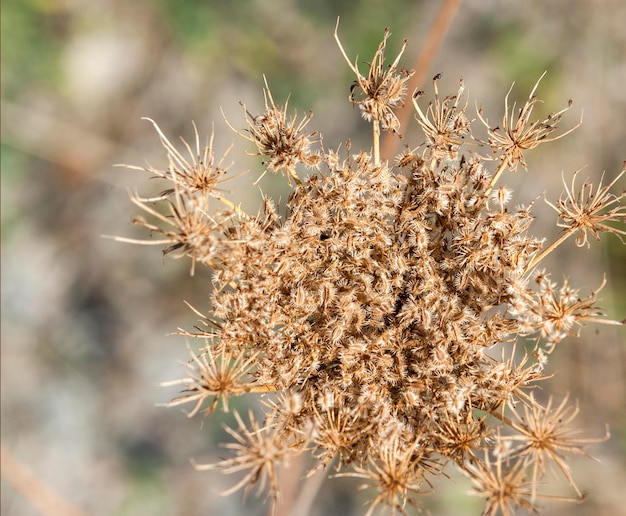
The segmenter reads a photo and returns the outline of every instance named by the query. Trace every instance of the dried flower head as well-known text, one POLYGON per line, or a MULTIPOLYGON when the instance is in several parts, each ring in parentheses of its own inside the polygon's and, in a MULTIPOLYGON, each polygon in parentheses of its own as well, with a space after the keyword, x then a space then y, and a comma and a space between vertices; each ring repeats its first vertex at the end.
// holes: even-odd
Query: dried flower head
POLYGON ((488 143, 493 149, 512 171, 516 170, 519 163, 525 170, 527 166, 524 156, 525 151, 533 149, 541 144, 557 140, 568 134, 580 126, 582 120, 573 127, 558 136, 550 137, 552 133, 556 131, 563 116, 573 105, 573 101, 569 99, 567 107, 557 112, 551 113, 543 119, 531 122, 531 118, 534 107, 538 100, 535 94, 541 80, 545 74, 545 71, 533 88, 528 99, 517 112, 515 103, 509 110, 508 101, 513 85, 505 97, 505 113, 502 120, 502 127, 490 127, 480 109, 478 113, 479 118, 487 128, 490 136, 488 143))
POLYGON ((570 187, 564 181, 565 191, 556 204, 547 201, 550 206, 556 210, 562 222, 557 225, 563 228, 564 232, 568 236, 573 233, 577 234, 576 245, 589 247, 588 232, 598 241, 600 234, 606 232, 616 234, 623 244, 623 238, 626 234, 626 230, 606 223, 618 223, 623 222, 626 212, 626 207, 620 204, 626 196, 626 189, 617 195, 610 191, 626 172, 626 168, 619 174, 607 186, 602 186, 603 176, 595 190, 593 184, 588 180, 584 182, 577 195, 575 191, 575 182, 578 172, 573 175, 570 187))
POLYGON ((395 109, 402 105, 407 91, 407 83, 414 72, 398 68, 398 64, 407 44, 405 39, 400 51, 391 65, 384 67, 387 40, 390 34, 389 30, 385 29, 383 38, 369 66, 367 76, 361 75, 358 65, 358 57, 353 65, 343 48, 338 35, 339 19, 335 31, 335 40, 346 62, 355 75, 356 79, 350 89, 349 101, 358 105, 362 116, 365 120, 373 123, 374 137, 375 164, 379 162, 377 142, 380 130, 396 133, 400 132, 400 123, 395 113, 395 109))
POLYGON ((494 463, 486 451, 483 459, 469 464, 462 470, 471 479, 474 486, 474 495, 479 496, 485 499, 485 506, 482 512, 482 516, 515 516, 517 507, 522 507, 531 513, 537 513, 537 509, 532 500, 532 485, 526 478, 525 464, 520 460, 511 464, 497 456, 494 463))
POLYGON ((434 100, 429 103, 426 113, 422 112, 417 99, 426 94, 422 91, 413 93, 413 101, 418 117, 418 121, 428 140, 430 151, 436 159, 456 159, 458 149, 464 142, 465 137, 469 135, 471 123, 466 114, 467 102, 460 104, 465 89, 463 80, 460 81, 459 90, 455 95, 449 95, 440 101, 437 83, 441 78, 441 73, 433 77, 434 100))
POLYGON ((196 464, 196 469, 200 471, 213 469, 218 466, 227 474, 247 471, 240 482, 224 493, 225 496, 243 488, 246 495, 251 487, 258 483, 259 494, 263 492, 267 484, 272 497, 272 503, 274 507, 278 498, 278 484, 276 466, 289 456, 289 451, 277 437, 271 434, 268 428, 260 426, 252 412, 249 411, 250 429, 245 424, 238 412, 234 413, 239 428, 235 430, 229 427, 225 427, 226 431, 237 441, 223 446, 228 449, 233 451, 234 457, 222 460, 219 464, 200 465, 196 464))
POLYGON ((566 395, 557 408, 552 407, 553 398, 549 399, 545 407, 538 403, 532 394, 523 405, 523 417, 517 410, 515 414, 516 420, 509 424, 519 434, 499 437, 505 442, 512 445, 508 453, 509 458, 520 458, 532 467, 532 499, 534 500, 541 479, 545 477, 547 465, 554 465, 558 467, 575 491, 581 501, 584 496, 575 483, 566 460, 565 453, 571 453, 583 455, 590 457, 583 447, 591 443, 600 442, 609 438, 608 429, 604 436, 598 439, 580 438, 576 436, 581 432, 569 426, 580 410, 577 405, 573 407, 567 404, 568 400, 566 395))
POLYGON ((249 425, 236 413, 238 428, 227 431, 236 441, 226 446, 235 456, 202 468, 222 467, 226 472, 247 472, 233 488, 265 487, 275 503, 280 495, 277 465, 295 454, 312 453, 316 470, 334 463, 340 475, 361 478, 376 489, 367 514, 385 506, 402 513, 430 490, 429 479, 455 467, 468 475, 485 504, 484 514, 511 514, 515 505, 534 511, 551 464, 564 475, 580 499, 581 493, 570 474, 565 453, 585 453, 582 446, 599 440, 579 438, 569 426, 577 412, 564 401, 553 411, 551 400, 544 408, 529 391, 548 378, 542 372, 553 348, 588 322, 609 322, 597 306, 596 291, 584 296, 565 279, 560 287, 537 265, 570 235, 577 234, 579 245, 588 244, 587 234, 613 233, 622 238, 625 213, 621 196, 609 192, 617 180, 595 190, 586 182, 577 196, 573 184, 553 207, 558 212, 564 233, 553 244, 529 234, 533 205, 510 208, 511 190, 497 183, 503 172, 525 166, 524 153, 551 139, 566 109, 537 122, 531 120, 537 84, 516 119, 506 96, 503 129, 489 129, 489 142, 473 138, 462 81, 457 93, 440 98, 436 76, 433 99, 423 111, 415 95, 414 106, 425 140, 406 147, 395 165, 379 160, 379 131, 399 131, 394 111, 402 101, 410 73, 397 68, 401 54, 385 69, 386 31, 365 77, 348 59, 335 31, 338 47, 356 77, 350 97, 373 127, 373 152, 333 151, 310 151, 317 133, 303 134, 311 115, 300 121, 276 105, 267 87, 264 91, 266 112, 257 118, 245 110, 247 129, 239 134, 254 143, 267 171, 284 171, 293 191, 281 206, 266 198, 257 216, 246 215, 218 190, 223 170, 208 150, 187 162, 157 128, 169 158, 168 170, 145 169, 172 182, 166 195, 151 199, 132 198, 153 221, 136 220, 164 238, 154 241, 214 270, 210 310, 198 313, 207 329, 183 334, 203 339, 188 365, 188 377, 177 381, 185 390, 171 405, 193 403, 192 414, 227 408, 230 396, 262 395, 264 418, 249 414, 249 425), (489 148, 499 157, 498 165, 471 150, 466 148, 489 148), (168 206, 167 217, 155 204, 168 206))
POLYGON ((181 379, 162 383, 162 386, 182 385, 186 386, 184 394, 165 405, 168 406, 177 406, 195 401, 195 407, 189 412, 188 417, 192 417, 198 413, 207 400, 211 399, 210 405, 202 410, 203 414, 208 415, 214 411, 219 401, 221 401, 224 411, 228 411, 228 397, 234 395, 239 395, 249 390, 247 382, 243 379, 251 369, 256 358, 255 354, 244 359, 242 354, 233 358, 227 350, 223 349, 217 357, 212 345, 207 345, 201 353, 197 354, 189 348, 192 359, 185 365, 189 368, 188 377, 181 379))
POLYGON ((370 503, 366 516, 370 516, 380 504, 385 504, 394 513, 398 512, 407 516, 405 509, 407 503, 419 509, 419 505, 415 498, 416 495, 424 494, 423 484, 428 484, 424 477, 425 472, 435 468, 426 463, 422 464, 423 454, 418 443, 408 446, 394 435, 386 442, 382 446, 378 453, 370 458, 370 467, 356 467, 354 471, 343 475, 365 479, 367 483, 363 484, 362 489, 372 486, 377 489, 378 495, 370 503))
POLYGON ((258 154, 269 158, 266 169, 275 172, 285 170, 289 178, 299 181, 294 167, 301 162, 310 167, 317 165, 320 161, 320 156, 311 152, 311 146, 316 140, 317 133, 304 134, 304 130, 314 114, 310 110, 308 115, 298 122, 296 113, 291 119, 287 117, 288 101, 280 110, 275 104, 267 83, 264 91, 265 101, 265 112, 257 116, 252 115, 243 105, 246 115, 245 119, 248 126, 244 133, 238 133, 256 145, 258 150, 258 154))

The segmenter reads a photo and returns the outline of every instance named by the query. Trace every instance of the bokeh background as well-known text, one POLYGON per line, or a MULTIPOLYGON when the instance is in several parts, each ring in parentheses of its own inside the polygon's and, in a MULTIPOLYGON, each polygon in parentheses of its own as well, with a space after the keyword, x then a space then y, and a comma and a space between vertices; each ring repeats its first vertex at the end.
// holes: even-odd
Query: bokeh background
MULTIPOLYGON (((256 187, 250 186, 260 171, 259 159, 244 155, 248 147, 224 122, 224 115, 236 127, 243 127, 241 101, 253 112, 261 110, 264 73, 278 104, 290 96, 290 105, 302 113, 312 107, 316 115, 309 127, 322 131, 326 147, 336 147, 350 137, 354 148, 369 147, 369 129, 346 99, 352 79, 332 38, 336 17, 341 16, 340 33, 348 54, 371 57, 387 25, 391 29, 390 56, 409 38, 402 65, 411 68, 444 2, 429 0, 276 0, 211 1, 207 0, 6 0, 2 1, 2 395, 3 478, 0 509, 3 515, 35 516, 36 483, 26 478, 26 491, 7 476, 22 468, 85 515, 264 515, 268 506, 255 498, 223 497, 218 494, 237 480, 214 472, 195 472, 189 459, 211 463, 224 453, 217 444, 228 439, 221 425, 233 416, 219 413, 205 421, 187 419, 182 410, 156 406, 176 396, 176 389, 159 387, 159 382, 181 377, 187 354, 184 337, 167 336, 179 327, 190 329, 197 318, 182 301, 203 308, 207 303, 211 277, 202 269, 190 278, 188 261, 162 260, 160 250, 115 242, 101 235, 147 236, 130 222, 136 211, 127 199, 129 189, 152 195, 161 187, 139 172, 112 166, 119 163, 164 166, 165 158, 152 127, 140 117, 153 117, 171 138, 194 139, 193 120, 203 141, 214 131, 218 155, 235 142, 226 162, 234 161, 232 173, 250 172, 229 184, 234 198, 255 212, 261 187, 268 195, 284 196, 284 181, 268 176, 256 187)), ((555 238, 555 214, 542 203, 542 191, 554 200, 561 193, 561 177, 582 168, 581 178, 616 177, 626 156, 626 30, 626 3, 621 0, 465 0, 459 7, 427 76, 442 72, 441 93, 454 93, 462 75, 472 103, 482 104, 494 126, 502 114, 504 95, 515 80, 512 98, 523 99, 543 72, 548 71, 538 90, 547 111, 562 109, 570 97, 576 101, 563 126, 574 125, 584 109, 584 125, 568 137, 529 154, 529 170, 503 179, 514 187, 518 203, 538 199, 534 234, 555 238)), ((608 423, 612 438, 588 449, 599 462, 573 457, 573 474, 590 498, 584 505, 546 505, 547 515, 624 515, 623 488, 626 481, 626 334, 623 328, 599 325, 584 327, 581 338, 564 341, 553 354, 549 369, 557 375, 542 387, 559 399, 567 393, 580 404, 579 426, 590 436, 602 436, 608 423)), ((568 242, 547 263, 557 281, 566 276, 586 293, 607 279, 602 303, 613 320, 626 317, 626 253, 618 239, 607 236, 587 250, 568 242)), ((351 479, 336 479, 323 484, 310 514, 362 514, 367 495, 351 479)), ((465 496, 468 484, 459 478, 443 484, 425 502, 435 515, 479 515, 481 502, 465 496)), ((415 145, 422 140, 414 124, 405 129, 405 142, 415 145)), ((557 481, 552 492, 567 493, 557 481)), ((237 400, 239 410, 254 401, 237 400)))

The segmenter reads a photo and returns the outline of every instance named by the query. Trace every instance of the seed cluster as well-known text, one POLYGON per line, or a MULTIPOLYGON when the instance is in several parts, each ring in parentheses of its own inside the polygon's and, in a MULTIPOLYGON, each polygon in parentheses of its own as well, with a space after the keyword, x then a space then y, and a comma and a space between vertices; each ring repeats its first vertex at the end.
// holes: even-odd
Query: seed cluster
POLYGON ((404 514, 408 503, 419 507, 417 497, 430 491, 430 479, 454 465, 468 476, 485 502, 485 514, 511 514, 517 505, 533 510, 542 496, 538 487, 552 463, 564 474, 579 500, 584 497, 569 473, 565 453, 584 453, 583 445, 600 440, 579 438, 568 426, 578 411, 566 403, 540 402, 532 393, 554 346, 585 323, 602 319, 594 291, 583 298, 566 280, 559 287, 539 264, 551 250, 574 234, 580 245, 588 244, 588 234, 615 233, 623 242, 626 208, 611 189, 624 172, 608 185, 594 188, 586 181, 578 193, 573 181, 559 201, 550 204, 559 214, 562 236, 551 246, 529 234, 533 206, 508 207, 512 192, 497 183, 503 171, 525 166, 524 153, 550 139, 566 109, 531 123, 536 87, 519 111, 506 106, 502 129, 492 128, 481 110, 476 118, 487 127, 488 140, 474 139, 462 82, 457 93, 440 99, 435 76, 433 101, 423 107, 421 91, 411 98, 426 141, 414 148, 407 146, 392 164, 379 160, 377 131, 399 132, 394 110, 403 102, 409 72, 398 68, 399 55, 390 66, 383 66, 387 30, 365 77, 348 58, 336 35, 340 50, 356 76, 350 98, 375 127, 373 151, 324 150, 318 134, 303 132, 312 114, 301 121, 276 106, 266 85, 266 111, 257 117, 245 111, 246 129, 239 133, 255 144, 267 170, 284 173, 293 188, 283 207, 266 198, 259 214, 251 217, 226 199, 218 188, 225 170, 214 158, 211 144, 203 150, 197 140, 187 159, 158 130, 170 161, 167 170, 145 169, 173 183, 159 199, 132 199, 157 222, 137 221, 164 238, 155 242, 214 270, 210 313, 200 313, 205 327, 192 333, 203 344, 191 353, 188 377, 175 381, 186 389, 171 405, 194 403, 191 414, 212 412, 220 403, 228 411, 228 397, 254 393, 263 397, 263 420, 250 414, 248 423, 236 413, 237 427, 228 430, 236 441, 226 446, 234 453, 216 465, 197 466, 247 474, 233 489, 258 485, 277 500, 279 484, 275 466, 293 455, 310 451, 321 468, 333 463, 339 475, 358 477, 376 489, 367 514, 384 506, 404 514), (302 178, 295 169, 301 165, 310 172, 302 178), (167 217, 154 203, 170 206, 167 217))

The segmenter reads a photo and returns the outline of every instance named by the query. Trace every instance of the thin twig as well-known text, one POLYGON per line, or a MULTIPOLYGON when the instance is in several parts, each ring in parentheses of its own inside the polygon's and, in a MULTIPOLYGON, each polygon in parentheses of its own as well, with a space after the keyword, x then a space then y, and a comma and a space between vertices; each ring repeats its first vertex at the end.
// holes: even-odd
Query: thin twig
POLYGON ((69 516, 83 516, 86 514, 65 499, 49 486, 43 482, 24 464, 15 457, 2 445, 0 445, 1 478, 11 486, 27 500, 39 511, 45 516, 56 516, 60 515, 69 516))

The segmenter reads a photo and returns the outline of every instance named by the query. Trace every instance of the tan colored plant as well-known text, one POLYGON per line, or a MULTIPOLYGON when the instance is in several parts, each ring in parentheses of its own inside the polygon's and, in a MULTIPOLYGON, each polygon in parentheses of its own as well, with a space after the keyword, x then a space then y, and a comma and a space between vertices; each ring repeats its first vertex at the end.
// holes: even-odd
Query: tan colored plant
POLYGON ((236 441, 226 446, 234 454, 215 465, 197 467, 247 473, 234 488, 266 487, 274 504, 278 499, 277 465, 295 455, 310 452, 322 468, 334 463, 340 475, 361 478, 377 490, 367 514, 383 506, 404 514, 408 504, 419 507, 418 497, 431 491, 430 480, 454 466, 467 475, 486 502, 484 514, 512 514, 517 505, 534 511, 551 464, 567 478, 577 502, 583 498, 568 468, 567 453, 585 454, 584 445, 608 438, 582 439, 569 426, 578 410, 562 402, 542 404, 531 391, 545 376, 542 371, 552 349, 587 322, 619 323, 603 319, 595 291, 583 296, 565 280, 559 287, 540 266, 547 255, 572 235, 579 245, 589 245, 588 236, 611 232, 624 242, 625 194, 610 191, 625 170, 606 186, 565 184, 565 196, 549 205, 559 214, 562 234, 553 245, 529 235, 533 206, 509 208, 510 190, 497 184, 504 170, 526 169, 525 152, 570 132, 555 133, 568 107, 537 121, 531 120, 537 84, 520 110, 506 105, 501 128, 492 128, 481 109, 476 116, 488 129, 485 141, 473 136, 474 119, 468 114, 463 83, 455 94, 440 98, 435 76, 433 101, 424 106, 422 91, 411 96, 426 141, 403 151, 392 164, 380 159, 379 132, 400 130, 394 111, 403 103, 410 72, 398 68, 400 56, 385 65, 387 30, 365 75, 347 56, 336 33, 338 47, 355 76, 350 98, 373 128, 372 151, 325 150, 318 134, 305 132, 312 114, 300 120, 275 103, 266 84, 264 114, 243 113, 248 127, 239 132, 256 146, 267 170, 284 174, 293 190, 282 207, 265 198, 260 215, 248 215, 226 198, 220 187, 226 171, 209 146, 178 151, 157 127, 169 160, 167 169, 143 168, 172 184, 158 199, 131 198, 154 222, 135 220, 163 238, 147 241, 213 270, 212 309, 200 314, 206 328, 189 334, 201 343, 192 353, 188 376, 178 381, 185 393, 169 405, 193 404, 190 414, 210 414, 219 405, 228 410, 228 398, 252 393, 264 398, 262 417, 250 415, 248 424, 236 413, 237 427, 227 430, 236 441))

